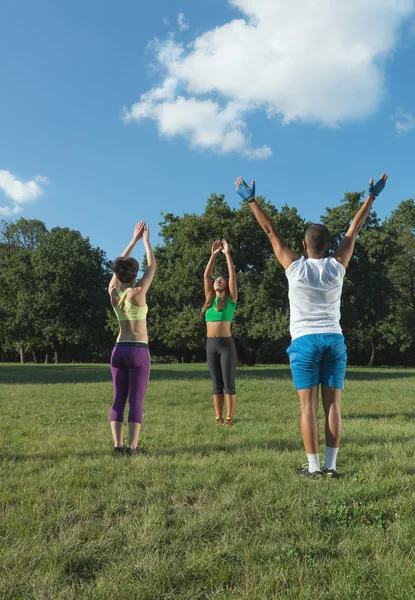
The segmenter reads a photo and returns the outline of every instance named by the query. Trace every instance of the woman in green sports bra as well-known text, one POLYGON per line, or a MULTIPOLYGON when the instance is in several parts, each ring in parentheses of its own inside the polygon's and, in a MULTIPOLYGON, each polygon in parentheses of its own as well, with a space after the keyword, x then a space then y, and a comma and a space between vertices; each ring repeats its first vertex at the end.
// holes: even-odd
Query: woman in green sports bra
POLYGON ((150 365, 146 319, 147 312, 146 293, 152 281, 156 265, 155 257, 149 239, 149 229, 143 221, 135 226, 133 238, 121 256, 114 261, 113 268, 114 273, 108 289, 112 306, 117 317, 120 328, 116 343, 111 356, 111 369, 114 391, 114 399, 110 414, 111 429, 114 441, 114 454, 124 453, 123 434, 124 413, 128 397, 129 407, 128 423, 129 433, 128 446, 125 450, 126 454, 145 453, 137 447, 141 428, 143 401, 149 377, 150 365), (139 266, 137 261, 130 256, 135 244, 143 237, 147 260, 147 267, 142 278, 136 284, 136 279, 139 266))
POLYGON ((236 403, 236 395, 235 384, 237 355, 234 341, 231 332, 231 324, 235 310, 238 296, 236 278, 236 272, 230 255, 228 243, 224 240, 217 240, 212 244, 211 255, 204 274, 205 303, 202 310, 207 324, 207 343, 206 348, 208 365, 212 380, 213 394, 213 399, 217 423, 224 423, 223 414, 224 401, 226 396, 226 424, 233 425, 233 419, 236 403), (212 276, 217 254, 222 251, 225 255, 229 274, 229 280, 223 276, 218 276, 212 284, 212 276))

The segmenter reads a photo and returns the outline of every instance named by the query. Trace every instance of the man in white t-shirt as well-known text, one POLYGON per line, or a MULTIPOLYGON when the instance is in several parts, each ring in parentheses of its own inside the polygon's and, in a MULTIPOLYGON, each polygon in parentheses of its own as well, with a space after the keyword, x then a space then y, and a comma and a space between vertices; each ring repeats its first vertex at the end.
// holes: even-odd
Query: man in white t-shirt
POLYGON ((337 479, 336 462, 342 431, 342 423, 340 405, 347 359, 346 348, 340 325, 340 308, 343 280, 346 268, 352 256, 357 236, 368 216, 374 201, 385 185, 388 176, 384 173, 376 184, 370 179, 368 195, 352 222, 337 251, 332 256, 326 257, 330 246, 330 232, 325 225, 313 225, 307 229, 303 243, 307 258, 297 256, 280 236, 271 220, 255 200, 255 181, 249 186, 239 177, 235 183, 237 192, 243 199, 247 200, 259 224, 268 236, 277 259, 285 269, 289 287, 291 344, 287 351, 289 358, 295 387, 299 394, 301 410, 301 430, 308 461, 298 472, 305 477, 320 478, 323 474, 337 479), (326 453, 323 469, 320 468, 319 435, 317 416, 318 392, 320 384, 325 418, 326 453))

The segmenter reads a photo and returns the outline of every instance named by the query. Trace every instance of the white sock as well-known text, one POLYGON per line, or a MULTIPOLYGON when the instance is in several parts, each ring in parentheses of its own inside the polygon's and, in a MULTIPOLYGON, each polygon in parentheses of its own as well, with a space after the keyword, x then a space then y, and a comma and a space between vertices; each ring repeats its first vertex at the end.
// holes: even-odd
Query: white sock
POLYGON ((324 463, 324 469, 331 469, 336 470, 336 461, 339 448, 327 447, 326 448, 326 453, 324 463))
POLYGON ((310 473, 317 471, 320 471, 320 455, 318 454, 307 454, 308 462, 308 468, 310 473))

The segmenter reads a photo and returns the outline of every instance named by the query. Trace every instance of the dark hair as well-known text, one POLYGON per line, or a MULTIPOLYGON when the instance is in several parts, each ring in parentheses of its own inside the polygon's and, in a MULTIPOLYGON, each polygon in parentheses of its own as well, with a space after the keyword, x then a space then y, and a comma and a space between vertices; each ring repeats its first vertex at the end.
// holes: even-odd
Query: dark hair
POLYGON ((305 236, 305 240, 309 249, 312 252, 316 254, 321 254, 326 251, 331 239, 331 235, 328 228, 324 225, 320 224, 312 224, 306 231, 305 236))
MULTIPOLYGON (((226 308, 227 299, 230 295, 229 283, 227 277, 222 275, 218 275, 215 279, 221 277, 225 279, 227 283, 226 287, 224 291, 220 293, 219 299, 216 308, 217 311, 222 311, 226 308)), ((216 293, 212 286, 212 289, 209 294, 202 308, 202 314, 206 314, 206 310, 212 306, 216 296, 216 293)))
POLYGON ((139 268, 139 264, 137 260, 131 257, 127 258, 119 257, 113 262, 112 269, 116 276, 117 276, 121 283, 128 283, 132 281, 136 278, 139 268))

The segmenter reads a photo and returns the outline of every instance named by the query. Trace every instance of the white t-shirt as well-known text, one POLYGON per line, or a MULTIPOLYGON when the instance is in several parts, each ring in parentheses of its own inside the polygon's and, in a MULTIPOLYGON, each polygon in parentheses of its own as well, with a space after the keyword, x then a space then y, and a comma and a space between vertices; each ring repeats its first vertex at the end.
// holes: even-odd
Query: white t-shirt
POLYGON ((290 332, 293 339, 307 334, 342 333, 340 325, 340 308, 343 280, 345 273, 345 267, 333 257, 318 259, 301 257, 296 261, 285 271, 289 284, 290 318, 290 332))

